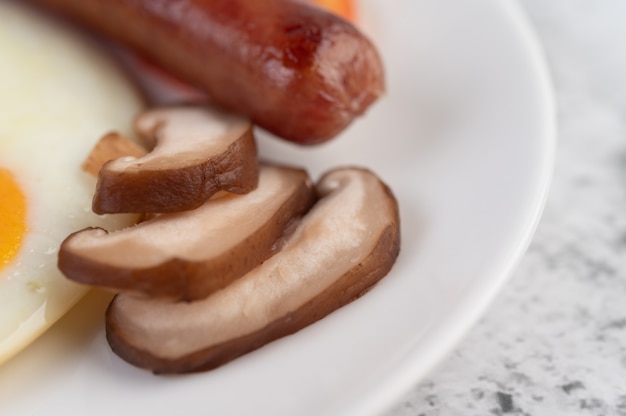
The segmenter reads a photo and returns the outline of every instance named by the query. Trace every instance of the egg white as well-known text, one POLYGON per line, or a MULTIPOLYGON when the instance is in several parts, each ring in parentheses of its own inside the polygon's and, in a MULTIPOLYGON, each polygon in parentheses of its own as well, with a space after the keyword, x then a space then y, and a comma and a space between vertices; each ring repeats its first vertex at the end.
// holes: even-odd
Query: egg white
POLYGON ((85 293, 86 289, 65 279, 57 269, 57 253, 60 243, 69 233, 88 226, 101 226, 111 229, 123 227, 134 221, 133 217, 122 215, 99 217, 91 212, 91 202, 96 180, 81 170, 80 165, 100 136, 112 129, 130 135, 131 120, 142 107, 142 98, 112 60, 90 42, 68 28, 14 2, 0 1, 0 166, 11 171, 27 199, 27 231, 19 252, 10 265, 0 270, 0 363, 15 354, 57 320, 85 293))

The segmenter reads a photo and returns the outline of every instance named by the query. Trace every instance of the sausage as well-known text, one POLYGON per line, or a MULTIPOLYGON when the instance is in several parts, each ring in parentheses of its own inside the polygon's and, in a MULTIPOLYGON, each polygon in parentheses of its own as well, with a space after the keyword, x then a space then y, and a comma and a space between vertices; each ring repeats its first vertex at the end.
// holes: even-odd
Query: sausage
POLYGON ((330 13, 301 1, 287 0, 35 0, 42 4, 128 46, 173 74, 205 91, 218 104, 248 117, 257 125, 284 139, 301 144, 314 144, 329 140, 348 126, 356 116, 361 115, 385 91, 383 64, 374 45, 350 23, 330 13))

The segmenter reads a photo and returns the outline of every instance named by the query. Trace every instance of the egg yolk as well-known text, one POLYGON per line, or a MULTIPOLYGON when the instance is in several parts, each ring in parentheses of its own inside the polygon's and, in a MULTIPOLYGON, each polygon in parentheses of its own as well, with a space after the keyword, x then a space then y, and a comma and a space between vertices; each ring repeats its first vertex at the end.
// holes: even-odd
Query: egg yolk
POLYGON ((317 4, 349 20, 354 21, 355 19, 355 6, 352 0, 312 0, 312 2, 317 4))
POLYGON ((27 229, 26 224, 26 199, 18 184, 16 182, 11 172, 0 167, 0 270, 9 264, 18 252, 27 229))

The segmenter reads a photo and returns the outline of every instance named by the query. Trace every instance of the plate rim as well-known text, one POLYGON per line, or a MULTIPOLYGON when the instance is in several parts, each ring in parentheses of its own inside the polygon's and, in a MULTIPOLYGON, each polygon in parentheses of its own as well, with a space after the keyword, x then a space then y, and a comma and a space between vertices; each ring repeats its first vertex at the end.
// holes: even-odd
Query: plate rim
POLYGON ((529 212, 530 220, 515 248, 507 261, 502 264, 496 278, 491 280, 491 284, 477 296, 476 292, 472 292, 473 297, 467 298, 456 310, 455 317, 464 316, 464 319, 451 319, 453 325, 445 326, 445 331, 437 331, 440 337, 436 344, 440 348, 434 348, 435 342, 427 348, 431 359, 425 360, 424 355, 408 354, 402 371, 396 373, 379 383, 375 394, 369 396, 362 402, 340 414, 348 416, 376 415, 392 410, 394 405, 398 405, 405 396, 439 366, 453 351, 486 312, 507 282, 527 251, 543 213, 550 190, 555 165, 557 138, 556 99, 549 64, 542 44, 527 13, 518 0, 492 1, 493 7, 500 7, 515 26, 515 33, 521 37, 524 53, 529 57, 541 96, 541 100, 548 111, 543 114, 541 164, 538 168, 540 181, 532 208, 529 212))

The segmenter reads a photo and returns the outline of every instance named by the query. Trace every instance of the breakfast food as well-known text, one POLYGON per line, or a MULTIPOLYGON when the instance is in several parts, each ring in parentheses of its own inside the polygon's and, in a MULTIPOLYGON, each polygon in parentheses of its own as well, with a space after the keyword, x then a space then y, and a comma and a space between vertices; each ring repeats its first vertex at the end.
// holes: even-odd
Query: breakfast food
POLYGON ((138 297, 128 293, 118 294, 109 306, 106 316, 107 338, 112 348, 120 357, 137 366, 150 369, 156 373, 178 373, 198 371, 214 368, 280 337, 293 333, 314 322, 363 294, 389 271, 399 252, 400 235, 397 203, 387 186, 368 170, 355 168, 341 168, 329 172, 320 179, 316 187, 320 200, 304 217, 281 250, 244 276, 204 299, 191 302, 178 302, 162 298, 138 297))
POLYGON ((0 191, 2 195, 0 246, 0 314, 0 360, 8 357, 44 330, 79 299, 88 284, 118 291, 106 314, 107 338, 113 350, 128 362, 161 374, 209 370, 274 340, 297 331, 362 295, 389 272, 399 252, 400 236, 397 203, 389 188, 370 170, 355 167, 333 169, 313 185, 304 169, 258 162, 253 123, 298 144, 317 144, 336 136, 382 94, 384 87, 381 61, 373 45, 346 20, 298 0, 179 0, 170 3, 145 0, 36 0, 120 40, 168 70, 208 92, 211 104, 160 107, 143 112, 130 124, 144 103, 125 77, 88 42, 12 3, 0 3, 0 45, 7 63, 0 70, 0 104, 4 104, 0 120, 0 191), (98 137, 103 137, 81 167, 80 162, 98 137), (137 134, 144 145, 126 139, 137 134))
MULTIPOLYGON (((90 227, 72 234, 62 244, 59 253, 59 268, 72 280, 119 291, 107 310, 106 319, 107 338, 114 352, 130 363, 160 373, 183 373, 212 369, 278 338, 294 333, 362 295, 389 272, 399 252, 400 238, 398 205, 390 189, 370 170, 354 167, 337 168, 323 175, 314 188, 305 170, 261 163, 258 188, 243 195, 221 192, 195 210, 152 215, 135 226, 110 233, 101 228, 90 227)), ((89 171, 95 171, 102 154, 117 158, 123 155, 115 152, 136 149, 120 135, 106 135, 87 158, 89 171)), ((173 123, 168 133, 173 137, 182 137, 191 130, 186 123, 173 123)), ((176 141, 171 141, 170 150, 176 154, 176 141)), ((167 114, 177 113, 173 106, 167 114)), ((194 106, 195 111, 208 111, 194 106)), ((102 164, 103 171, 111 162, 102 164)), ((188 180, 181 174, 179 181, 188 180)))
POLYGON ((73 32, 33 13, 18 2, 1 1, 0 6, 0 48, 2 55, 0 72, 0 196, 0 362, 10 358, 56 321, 85 293, 86 288, 65 279, 56 266, 58 248, 62 240, 71 232, 89 225, 118 229, 135 221, 136 215, 99 217, 90 211, 95 180, 81 170, 79 164, 97 139, 112 127, 129 136, 133 116, 141 109, 143 102, 135 88, 111 61, 90 43, 73 32))
POLYGON ((264 164, 261 168, 258 188, 245 195, 221 194, 207 201, 195 210, 158 215, 133 227, 111 233, 99 228, 89 228, 73 234, 64 241, 59 251, 59 268, 69 278, 78 282, 112 289, 185 300, 201 299, 226 286, 265 260, 280 249, 281 242, 293 228, 293 224, 309 210, 315 198, 311 182, 304 170, 264 164))
POLYGON ((182 0, 171 2, 144 0, 35 0, 129 46, 180 78, 203 89, 218 104, 250 118, 252 122, 285 139, 302 144, 313 144, 329 140, 348 126, 356 116, 361 115, 384 91, 384 76, 380 57, 371 42, 350 23, 318 7, 297 0, 216 0, 212 1, 182 0))
POLYGON ((327 9, 340 16, 348 20, 352 21, 356 20, 357 8, 353 0, 311 0, 312 3, 327 9))
POLYGON ((88 156, 81 165, 82 169, 95 177, 99 174, 100 170, 104 164, 120 157, 135 158, 139 158, 145 155, 147 151, 144 147, 128 139, 116 131, 111 131, 100 138, 88 156))
POLYGON ((141 157, 124 157, 107 162, 99 171, 97 186, 93 202, 93 209, 97 214, 127 212, 144 213, 175 212, 197 208, 216 192, 221 191, 244 194, 254 189, 258 182, 258 162, 255 140, 250 122, 238 116, 207 106, 180 106, 167 108, 158 108, 142 113, 135 121, 136 131, 152 151, 141 157))

